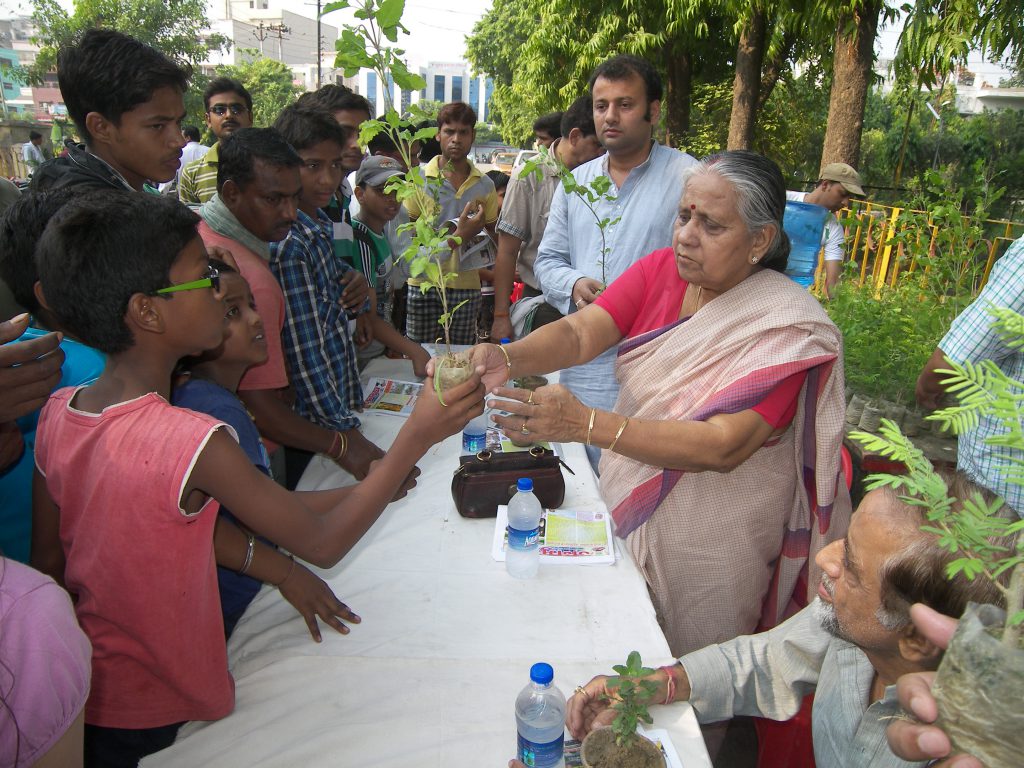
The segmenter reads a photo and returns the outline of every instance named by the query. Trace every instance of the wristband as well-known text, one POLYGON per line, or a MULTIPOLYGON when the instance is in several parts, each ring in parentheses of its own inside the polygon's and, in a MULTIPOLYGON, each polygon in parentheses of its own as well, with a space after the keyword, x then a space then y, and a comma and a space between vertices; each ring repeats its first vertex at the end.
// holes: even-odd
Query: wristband
POLYGON ((511 315, 508 311, 502 312, 496 311, 493 313, 493 317, 498 318, 507 318, 511 315))
POLYGON ((671 666, 664 666, 659 668, 667 674, 667 683, 666 698, 663 704, 667 705, 673 702, 675 698, 675 677, 671 666))

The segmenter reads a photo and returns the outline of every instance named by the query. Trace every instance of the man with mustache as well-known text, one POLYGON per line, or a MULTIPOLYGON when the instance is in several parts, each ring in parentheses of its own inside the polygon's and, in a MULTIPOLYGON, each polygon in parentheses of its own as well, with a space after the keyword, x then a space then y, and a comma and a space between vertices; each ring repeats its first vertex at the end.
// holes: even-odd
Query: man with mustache
MULTIPOLYGON (((314 410, 299 397, 295 409, 281 336, 286 322, 286 301, 282 287, 270 268, 271 244, 285 240, 296 223, 303 187, 299 170, 304 161, 276 130, 268 128, 245 128, 229 136, 222 142, 219 160, 217 194, 199 210, 203 220, 197 229, 207 247, 218 246, 231 252, 243 277, 249 284, 267 332, 268 362, 249 369, 238 385, 238 395, 246 405, 265 440, 306 452, 325 454, 358 479, 366 477, 370 463, 384 453, 357 430, 358 421, 334 424, 314 416, 314 410)), ((339 312, 364 307, 368 293, 366 282, 358 275, 341 294, 339 312)))
POLYGON ((204 156, 184 166, 181 171, 178 190, 178 199, 192 207, 207 203, 217 191, 217 171, 219 159, 219 149, 224 138, 241 129, 252 126, 252 98, 246 88, 237 80, 226 77, 218 77, 211 81, 203 93, 207 126, 217 139, 217 143, 206 152, 204 156))
MULTIPOLYGON (((918 602, 947 615, 960 616, 968 601, 1002 604, 1002 596, 987 579, 946 578, 946 567, 956 556, 939 546, 937 537, 920 529, 925 520, 920 508, 903 502, 892 489, 884 488, 867 493, 852 519, 847 537, 820 551, 816 563, 822 571, 818 598, 809 606, 770 631, 710 646, 682 657, 676 664, 660 668, 650 679, 657 687, 650 703, 689 700, 702 724, 747 714, 785 721, 797 713, 806 694, 815 694, 812 721, 814 756, 818 768, 865 766, 878 768, 925 764, 905 762, 888 750, 885 728, 900 711, 896 688, 897 677, 937 668, 943 650, 911 622, 909 608, 918 602)), ((579 689, 568 703, 567 725, 576 739, 611 720, 609 678, 600 675, 579 689)), ((982 491, 959 473, 947 479, 949 494, 961 503, 982 491)))
POLYGON ((93 29, 86 32, 77 43, 60 49, 57 63, 58 81, 65 104, 84 142, 84 147, 69 146, 67 155, 43 163, 33 176, 31 188, 36 191, 72 185, 141 191, 146 182, 164 182, 173 179, 179 167, 182 148, 186 144, 180 126, 186 114, 183 99, 191 73, 190 68, 180 66, 159 51, 131 37, 109 29, 93 29))

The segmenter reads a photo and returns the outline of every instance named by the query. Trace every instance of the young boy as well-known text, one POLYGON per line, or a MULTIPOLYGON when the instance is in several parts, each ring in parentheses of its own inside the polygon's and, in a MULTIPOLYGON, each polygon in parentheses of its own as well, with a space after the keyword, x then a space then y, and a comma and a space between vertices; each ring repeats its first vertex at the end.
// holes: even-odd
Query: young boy
MULTIPOLYGON (((171 401, 173 405, 206 414, 225 423, 235 432, 240 446, 254 466, 266 475, 270 475, 269 458, 256 427, 236 393, 239 381, 248 368, 266 362, 268 351, 262 320, 257 312, 252 294, 244 278, 224 262, 210 261, 219 274, 224 303, 225 333, 222 345, 197 357, 189 358, 182 363, 184 381, 175 385, 171 401)), ((218 583, 225 636, 229 637, 245 610, 257 594, 264 580, 251 571, 252 562, 276 561, 278 569, 287 567, 287 575, 281 583, 271 582, 303 616, 315 641, 321 641, 315 604, 326 603, 328 610, 319 612, 331 626, 343 634, 349 631, 336 617, 345 609, 326 583, 303 566, 290 567, 287 558, 266 541, 238 531, 234 516, 222 506, 215 533, 218 583)))
MULTIPOLYGON (((6 211, 0 222, 0 279, 10 288, 17 303, 31 313, 31 323, 14 343, 23 344, 49 337, 62 330, 51 312, 41 305, 35 291, 38 279, 34 258, 35 247, 50 218, 69 200, 78 193, 74 188, 65 187, 47 192, 24 195, 6 211)), ((24 448, 20 458, 12 465, 0 468, 0 551, 7 557, 28 563, 30 553, 32 502, 32 481, 35 437, 39 408, 15 421, 0 425, 0 430, 11 429, 19 434, 24 448)), ((53 388, 92 383, 103 372, 106 356, 62 333, 59 345, 64 357, 60 370, 60 379, 53 388)))
POLYGON ((367 350, 360 350, 360 364, 382 354, 386 347, 412 360, 415 374, 420 377, 425 376, 429 355, 423 347, 400 334, 391 323, 392 303, 388 277, 394 265, 394 258, 385 231, 386 225, 395 218, 401 208, 394 193, 385 193, 385 185, 389 179, 405 174, 401 164, 387 156, 372 156, 364 160, 356 176, 355 198, 360 205, 352 220, 359 256, 354 266, 363 273, 376 295, 376 311, 373 316, 373 342, 367 350))
MULTIPOLYGON (((244 526, 323 568, 333 566, 370 527, 430 444, 461 429, 469 418, 482 412, 482 390, 478 377, 446 394, 447 408, 431 397, 423 397, 389 450, 359 486, 300 495, 287 492, 255 468, 222 422, 168 404, 172 371, 181 358, 218 347, 224 339, 224 302, 219 279, 196 232, 198 217, 176 201, 147 195, 92 191, 65 206, 49 224, 36 251, 41 284, 49 305, 67 331, 108 355, 108 366, 95 385, 58 391, 43 410, 39 423, 34 498, 33 565, 64 583, 76 597, 76 613, 93 646, 93 684, 85 711, 87 765, 133 765, 143 756, 170 744, 183 720, 223 718, 233 708, 233 686, 228 670, 214 565, 213 532, 219 502, 230 508, 244 526)), ((278 584, 289 578, 289 567, 267 578, 278 584)), ((347 608, 339 617, 354 620, 347 608)))
POLYGON ((33 177, 32 190, 39 190, 72 184, 141 191, 146 182, 165 182, 174 178, 179 168, 182 149, 186 142, 181 131, 181 124, 186 114, 183 99, 191 73, 190 68, 180 66, 155 49, 119 32, 107 29, 90 29, 75 44, 63 47, 58 55, 57 67, 60 90, 69 113, 85 143, 85 150, 69 149, 68 155, 44 163, 33 177))
MULTIPOLYGON (((492 238, 498 214, 498 202, 493 183, 477 169, 468 158, 475 138, 476 113, 469 105, 462 102, 444 104, 438 114, 438 138, 442 154, 426 164, 424 174, 428 177, 442 177, 438 202, 440 207, 438 221, 459 220, 459 226, 454 233, 464 244, 486 227, 492 238)), ((448 303, 452 307, 466 300, 465 305, 455 313, 450 331, 452 344, 475 344, 477 340, 477 319, 481 303, 480 280, 476 269, 459 271, 459 248, 455 248, 444 266, 446 273, 456 273, 456 278, 447 284, 448 303)), ((434 290, 424 294, 420 290, 420 280, 410 277, 407 304, 407 336, 414 341, 425 343, 434 341, 439 334, 438 320, 443 311, 440 299, 434 290)), ((411 220, 417 219, 422 213, 414 195, 405 201, 411 220)))
MULTIPOLYGON (((331 240, 331 223, 322 210, 332 198, 343 169, 342 153, 352 131, 338 124, 324 111, 292 105, 281 112, 275 124, 274 130, 300 156, 299 175, 301 184, 295 220, 285 238, 270 246, 270 266, 284 293, 287 307, 283 344, 290 367, 299 412, 323 426, 338 430, 352 429, 360 425, 355 413, 362 408, 362 395, 354 340, 349 330, 349 319, 341 301, 342 275, 352 268, 350 262, 336 259, 331 240)), ((360 311, 366 336, 372 334, 372 305, 369 301, 360 311)))

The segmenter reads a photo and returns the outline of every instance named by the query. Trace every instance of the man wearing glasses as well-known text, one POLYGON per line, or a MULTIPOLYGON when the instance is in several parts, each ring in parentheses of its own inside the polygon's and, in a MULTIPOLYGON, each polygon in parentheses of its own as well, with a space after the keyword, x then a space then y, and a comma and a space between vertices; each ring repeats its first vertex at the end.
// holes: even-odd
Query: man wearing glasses
POLYGON ((204 93, 207 125, 217 139, 217 143, 202 158, 184 166, 181 171, 178 192, 179 200, 192 207, 196 207, 210 200, 216 192, 219 142, 235 131, 252 126, 252 98, 244 86, 237 80, 220 76, 211 81, 204 93))

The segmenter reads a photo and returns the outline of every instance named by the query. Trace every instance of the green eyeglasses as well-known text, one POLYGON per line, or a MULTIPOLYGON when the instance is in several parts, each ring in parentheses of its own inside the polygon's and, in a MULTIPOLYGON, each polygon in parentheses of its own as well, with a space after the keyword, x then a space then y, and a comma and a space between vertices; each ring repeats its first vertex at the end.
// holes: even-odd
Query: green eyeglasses
POLYGON ((211 288, 215 291, 220 291, 220 275, 218 270, 214 266, 210 265, 207 270, 205 277, 197 280, 171 286, 157 290, 156 293, 162 295, 176 292, 193 290, 205 288, 211 288))

